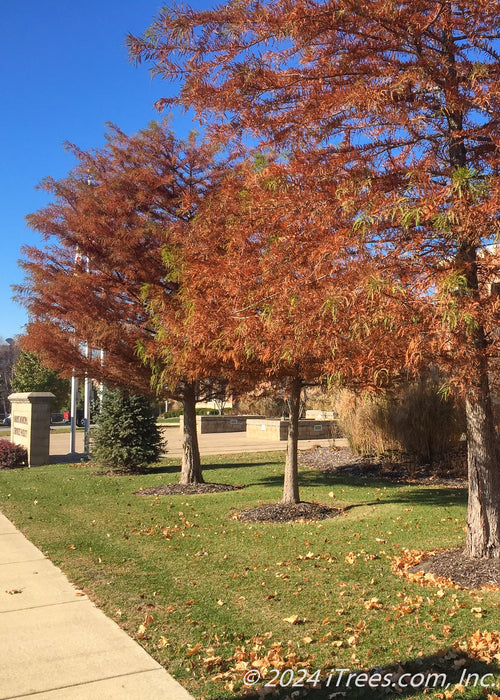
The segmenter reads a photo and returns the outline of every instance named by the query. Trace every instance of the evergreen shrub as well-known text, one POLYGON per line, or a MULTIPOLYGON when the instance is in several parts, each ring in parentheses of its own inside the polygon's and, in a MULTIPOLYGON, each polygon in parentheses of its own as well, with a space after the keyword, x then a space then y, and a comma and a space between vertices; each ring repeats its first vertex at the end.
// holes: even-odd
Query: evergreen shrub
POLYGON ((120 471, 135 471, 158 461, 164 448, 164 441, 157 426, 153 408, 147 398, 118 389, 105 389, 101 409, 94 427, 91 432, 92 444, 92 458, 103 467, 120 471))

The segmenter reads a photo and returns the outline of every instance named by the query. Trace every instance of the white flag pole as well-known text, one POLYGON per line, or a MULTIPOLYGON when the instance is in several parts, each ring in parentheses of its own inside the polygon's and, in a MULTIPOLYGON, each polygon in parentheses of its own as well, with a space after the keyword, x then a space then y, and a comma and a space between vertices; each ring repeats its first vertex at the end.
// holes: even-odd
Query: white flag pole
MULTIPOLYGON (((99 387, 99 401, 101 407, 102 405, 104 390, 104 383, 105 382, 101 381, 99 387)), ((104 365, 104 351, 102 348, 100 351, 100 357, 101 369, 104 365)))
POLYGON ((76 420, 77 406, 78 384, 78 379, 73 372, 71 383, 71 390, 70 413, 70 453, 72 454, 76 453, 76 420))
MULTIPOLYGON (((91 380, 86 371, 85 375, 84 386, 84 456, 89 457, 89 439, 90 417, 90 407, 91 385, 91 380)), ((85 345, 85 357, 89 359, 91 351, 88 342, 85 345)))
MULTIPOLYGON (((90 449, 89 442, 90 416, 90 400, 92 384, 87 372, 86 370, 84 384, 84 456, 88 458, 90 449)), ((91 350, 88 339, 84 347, 85 356, 87 360, 91 358, 91 350)), ((90 267, 89 258, 86 256, 86 272, 90 273, 90 267)))

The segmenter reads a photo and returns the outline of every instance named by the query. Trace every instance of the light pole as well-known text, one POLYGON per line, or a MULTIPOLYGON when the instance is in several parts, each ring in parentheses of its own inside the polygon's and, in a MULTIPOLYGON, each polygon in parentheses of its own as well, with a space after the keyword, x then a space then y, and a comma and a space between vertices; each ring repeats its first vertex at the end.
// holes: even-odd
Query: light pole
POLYGON ((72 454, 76 453, 76 420, 77 408, 78 386, 78 379, 75 375, 74 369, 73 372, 71 382, 71 390, 70 413, 70 453, 72 454))

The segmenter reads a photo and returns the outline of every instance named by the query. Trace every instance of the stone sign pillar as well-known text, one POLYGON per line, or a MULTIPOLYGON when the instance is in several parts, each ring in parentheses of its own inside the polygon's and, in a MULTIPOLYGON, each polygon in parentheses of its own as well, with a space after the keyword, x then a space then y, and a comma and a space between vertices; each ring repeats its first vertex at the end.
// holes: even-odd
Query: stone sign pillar
POLYGON ((11 441, 27 449, 29 466, 40 466, 49 462, 51 404, 55 397, 51 392, 12 393, 8 398, 11 403, 11 441))

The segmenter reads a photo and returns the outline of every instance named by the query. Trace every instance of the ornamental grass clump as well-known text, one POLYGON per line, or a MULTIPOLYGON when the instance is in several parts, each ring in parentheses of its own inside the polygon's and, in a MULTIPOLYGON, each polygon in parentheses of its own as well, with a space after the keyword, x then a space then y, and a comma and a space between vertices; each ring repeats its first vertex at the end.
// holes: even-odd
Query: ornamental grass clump
POLYGON ((28 462, 27 450, 23 447, 15 444, 8 440, 0 440, 0 469, 9 469, 27 466, 28 462))
POLYGON ((136 471, 158 461, 164 447, 164 442, 158 429, 152 408, 147 398, 119 389, 107 389, 104 393, 101 409, 96 425, 92 432, 92 457, 101 467, 114 470, 131 472, 136 471))
POLYGON ((351 448, 360 454, 378 456, 390 453, 403 453, 414 457, 418 463, 433 465, 447 455, 459 449, 462 444, 462 437, 465 432, 465 417, 463 404, 449 396, 445 396, 441 393, 438 379, 432 377, 405 384, 398 395, 390 397, 362 395, 358 396, 346 390, 339 395, 336 405, 342 430, 348 439, 351 448))

